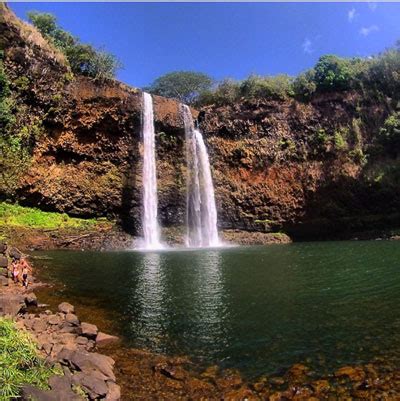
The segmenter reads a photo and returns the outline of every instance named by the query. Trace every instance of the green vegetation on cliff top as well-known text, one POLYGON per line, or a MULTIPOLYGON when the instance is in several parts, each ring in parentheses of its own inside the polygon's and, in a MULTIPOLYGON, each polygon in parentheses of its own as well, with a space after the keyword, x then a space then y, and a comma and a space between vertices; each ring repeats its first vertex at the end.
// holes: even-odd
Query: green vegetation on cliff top
POLYGON ((74 36, 57 25, 57 21, 55 16, 49 13, 41 13, 33 11, 28 13, 29 19, 32 23, 41 33, 47 40, 64 53, 70 65, 71 69, 74 73, 83 75, 98 79, 111 79, 115 78, 116 71, 122 67, 121 63, 116 56, 107 52, 102 49, 97 49, 90 45, 82 43, 79 38, 74 36))
POLYGON ((48 366, 43 358, 40 357, 36 346, 29 334, 16 328, 15 324, 10 319, 0 318, 0 401, 10 400, 19 397, 21 386, 29 384, 44 389, 48 388, 47 384, 49 377, 55 374, 61 374, 61 372, 48 366))
POLYGON ((267 99, 282 100, 293 97, 305 101, 310 100, 314 94, 330 92, 337 92, 349 90, 356 90, 366 95, 378 97, 384 96, 397 98, 400 91, 400 40, 395 46, 373 57, 365 58, 356 57, 350 58, 344 58, 333 55, 327 55, 321 56, 314 67, 294 77, 283 74, 272 76, 264 76, 253 74, 243 80, 224 79, 212 85, 212 78, 202 73, 187 71, 177 71, 166 74, 156 79, 148 89, 152 93, 157 94, 200 106, 211 104, 222 105, 237 101, 249 99, 267 99))
POLYGON ((23 207, 18 205, 2 202, 0 205, 0 227, 20 227, 40 229, 85 229, 96 228, 100 226, 113 224, 104 219, 86 219, 70 217, 66 214, 51 212, 45 212, 35 208, 23 207))

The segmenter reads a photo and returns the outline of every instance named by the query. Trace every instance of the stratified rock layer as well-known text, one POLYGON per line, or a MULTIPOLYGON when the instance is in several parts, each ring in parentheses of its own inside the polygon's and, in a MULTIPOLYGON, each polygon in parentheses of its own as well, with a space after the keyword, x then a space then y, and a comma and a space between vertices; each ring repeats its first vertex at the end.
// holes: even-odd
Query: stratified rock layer
MULTIPOLYGON (((305 103, 294 99, 280 100, 244 100, 225 106, 211 106, 192 112, 199 120, 209 152, 214 180, 219 228, 266 232, 283 230, 295 237, 328 238, 350 236, 355 232, 373 228, 382 229, 400 225, 400 186, 394 181, 379 181, 381 166, 396 163, 386 154, 378 160, 365 157, 385 119, 396 107, 391 99, 378 99, 354 92, 316 94, 311 101, 305 103)), ((98 82, 85 77, 73 77, 63 56, 44 41, 40 34, 23 24, 3 5, 0 9, 0 44, 4 49, 4 63, 18 109, 16 125, 31 128, 39 123, 44 133, 37 137, 30 166, 18 184, 16 200, 24 204, 84 217, 105 216, 118 218, 124 229, 132 233, 141 233, 141 223, 142 149, 140 133, 142 97, 139 91, 115 81, 98 82), (21 90, 21 76, 29 83, 21 90)), ((154 96, 160 224, 166 227, 179 227, 185 224, 186 182, 186 168, 183 124, 178 102, 154 96)))

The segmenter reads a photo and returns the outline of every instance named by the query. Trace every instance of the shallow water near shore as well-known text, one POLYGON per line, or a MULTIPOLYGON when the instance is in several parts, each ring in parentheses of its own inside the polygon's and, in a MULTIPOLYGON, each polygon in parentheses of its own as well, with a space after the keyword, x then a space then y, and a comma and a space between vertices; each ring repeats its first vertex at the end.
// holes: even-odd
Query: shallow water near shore
POLYGON ((171 355, 187 355, 204 367, 215 363, 224 368, 237 368, 248 378, 277 373, 295 363, 303 362, 322 374, 327 374, 341 365, 367 363, 379 356, 395 361, 400 360, 400 315, 398 308, 400 301, 400 243, 395 241, 321 242, 251 247, 235 247, 206 250, 147 252, 109 252, 69 251, 33 252, 40 280, 57 284, 47 297, 61 298, 101 316, 107 321, 103 326, 113 330, 123 337, 126 345, 171 355))

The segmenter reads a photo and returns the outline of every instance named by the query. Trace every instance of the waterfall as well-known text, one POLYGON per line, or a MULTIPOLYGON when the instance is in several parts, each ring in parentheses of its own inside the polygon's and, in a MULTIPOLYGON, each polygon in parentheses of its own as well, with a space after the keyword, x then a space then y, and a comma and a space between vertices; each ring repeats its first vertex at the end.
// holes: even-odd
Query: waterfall
POLYGON ((153 103, 151 95, 143 92, 142 125, 143 151, 143 163, 142 186, 143 202, 142 223, 144 238, 144 247, 148 249, 154 249, 161 248, 160 237, 160 230, 157 217, 158 213, 157 184, 156 167, 155 144, 154 114, 153 109, 153 103))
POLYGON ((217 227, 217 214, 215 200, 214 190, 207 150, 201 132, 194 127, 192 115, 189 106, 182 105, 183 116, 186 136, 187 162, 187 245, 191 247, 203 247, 220 246, 217 227))

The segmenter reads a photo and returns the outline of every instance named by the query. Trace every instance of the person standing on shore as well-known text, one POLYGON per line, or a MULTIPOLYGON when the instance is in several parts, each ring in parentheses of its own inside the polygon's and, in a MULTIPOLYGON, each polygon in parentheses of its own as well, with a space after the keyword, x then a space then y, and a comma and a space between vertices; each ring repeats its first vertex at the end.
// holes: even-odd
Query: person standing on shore
POLYGON ((22 283, 23 285, 27 290, 28 286, 28 273, 32 273, 32 269, 28 262, 27 262, 25 258, 22 258, 20 263, 20 267, 22 270, 22 283))
POLYGON ((17 259, 13 259, 12 264, 12 278, 15 284, 17 284, 19 280, 19 278, 20 268, 19 263, 17 259))

